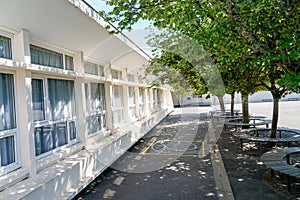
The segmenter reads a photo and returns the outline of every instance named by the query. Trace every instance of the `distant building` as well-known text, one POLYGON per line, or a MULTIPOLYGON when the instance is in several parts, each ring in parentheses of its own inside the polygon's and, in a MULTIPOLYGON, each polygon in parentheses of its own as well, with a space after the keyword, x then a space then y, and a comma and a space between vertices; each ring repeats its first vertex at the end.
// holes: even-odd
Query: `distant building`
MULTIPOLYGON (((207 99, 207 95, 195 95, 183 96, 177 95, 174 93, 172 93, 173 103, 174 101, 174 106, 203 106, 216 105, 220 104, 216 96, 213 96, 207 99)), ((249 103, 265 102, 269 102, 273 101, 273 99, 272 94, 268 91, 262 91, 249 95, 249 103)), ((280 101, 300 101, 300 94, 294 93, 292 93, 280 99, 280 101)), ((231 102, 231 95, 229 94, 225 94, 223 98, 225 104, 230 104, 231 102)), ((236 93, 235 96, 235 103, 240 103, 242 102, 241 95, 240 93, 236 93)))
MULTIPOLYGON (((269 102, 273 101, 273 98, 271 92, 267 91, 262 91, 249 95, 249 101, 250 103, 263 102, 269 102)), ((280 99, 280 101, 300 101, 300 94, 292 93, 280 99)), ((240 93, 236 93, 235 96, 235 103, 240 103, 242 102, 241 95, 240 93)), ((224 98, 224 100, 227 102, 225 103, 229 103, 231 102, 231 98, 229 94, 226 94, 224 98)))
POLYGON ((139 78, 144 75, 142 66, 148 63, 149 57, 137 46, 123 35, 113 36, 104 28, 107 24, 94 10, 81 0, 51 0, 47 1, 33 0, 22 1, 18 0, 9 0, 2 4, 0 8, 0 162, 0 197, 4 199, 67 199, 73 197, 161 120, 172 111, 173 105, 170 90, 163 88, 147 88, 147 80, 139 78))

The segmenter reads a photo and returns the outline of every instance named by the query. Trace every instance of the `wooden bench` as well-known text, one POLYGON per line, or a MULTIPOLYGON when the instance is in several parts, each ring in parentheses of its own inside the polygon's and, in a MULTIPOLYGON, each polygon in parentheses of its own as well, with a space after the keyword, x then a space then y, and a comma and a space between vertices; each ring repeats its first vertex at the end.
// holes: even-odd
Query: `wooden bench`
POLYGON ((274 171, 277 171, 286 176, 286 180, 288 191, 289 192, 291 192, 291 188, 290 177, 300 178, 300 168, 298 168, 290 164, 290 155, 298 153, 300 153, 300 147, 293 147, 291 148, 286 148, 273 150, 265 153, 261 156, 261 160, 267 167, 271 169, 271 176, 274 177, 274 171))
POLYGON ((266 143, 286 143, 289 148, 292 142, 300 142, 300 135, 297 135, 293 137, 274 138, 266 137, 253 136, 248 134, 244 132, 237 132, 233 133, 234 136, 240 139, 241 145, 241 150, 243 147, 243 141, 245 140, 255 142, 257 142, 259 146, 259 152, 261 152, 261 144, 259 144, 263 142, 266 143))

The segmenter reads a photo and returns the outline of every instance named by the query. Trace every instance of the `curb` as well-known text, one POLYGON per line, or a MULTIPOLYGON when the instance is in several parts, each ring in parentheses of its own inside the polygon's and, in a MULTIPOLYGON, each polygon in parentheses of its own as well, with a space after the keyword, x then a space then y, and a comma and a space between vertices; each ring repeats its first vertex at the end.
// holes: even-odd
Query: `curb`
POLYGON ((211 158, 213 169, 215 182, 216 184, 218 196, 219 199, 232 200, 234 200, 234 197, 229 180, 223 163, 222 158, 217 145, 215 145, 212 149, 210 153, 211 153, 211 158))

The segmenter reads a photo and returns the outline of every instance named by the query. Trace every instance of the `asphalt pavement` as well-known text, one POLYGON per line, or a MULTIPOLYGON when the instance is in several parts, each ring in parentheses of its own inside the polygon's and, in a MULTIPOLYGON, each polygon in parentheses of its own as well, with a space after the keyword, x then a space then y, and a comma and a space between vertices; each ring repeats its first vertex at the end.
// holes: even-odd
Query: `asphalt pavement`
MULTIPOLYGON (((230 132, 221 132, 223 123, 215 124, 208 120, 208 113, 212 107, 186 107, 178 108, 146 135, 103 173, 79 195, 75 199, 147 200, 170 199, 174 200, 181 199, 199 200, 204 199, 279 199, 300 199, 300 193, 295 188, 293 194, 287 194, 284 189, 274 186, 274 182, 268 180, 268 170, 260 161, 260 156, 254 147, 246 151, 240 149, 238 139, 233 137, 230 132)), ((279 126, 300 129, 300 101, 293 102, 280 102, 279 119, 279 126)), ((272 102, 249 104, 250 114, 264 116, 271 120, 272 108, 272 102)), ((237 104, 235 109, 240 109, 241 105, 237 104)))
POLYGON ((207 119, 208 108, 192 107, 191 108, 177 109, 167 117, 136 144, 111 166, 86 190, 74 199, 99 199, 130 200, 139 199, 152 200, 162 199, 166 200, 187 199, 219 199, 219 193, 215 178, 214 171, 207 141, 209 129, 209 122, 207 119))

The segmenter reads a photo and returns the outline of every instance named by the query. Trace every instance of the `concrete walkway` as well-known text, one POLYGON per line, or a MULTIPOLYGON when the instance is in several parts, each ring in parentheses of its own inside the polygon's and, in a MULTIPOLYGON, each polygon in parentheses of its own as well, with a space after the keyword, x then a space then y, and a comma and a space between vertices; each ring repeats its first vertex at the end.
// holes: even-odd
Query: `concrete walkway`
MULTIPOLYGON (((206 118, 211 107, 186 107, 178 108, 151 131, 99 177, 89 188, 74 199, 112 199, 116 200, 139 199, 151 200, 164 199, 227 199, 273 199, 294 199, 298 194, 289 195, 274 188, 264 179, 267 169, 261 162, 256 150, 242 151, 239 147, 239 142, 228 132, 222 132, 223 122, 213 123, 206 118)), ((280 102, 280 109, 279 126, 291 127, 300 129, 300 102, 280 102)), ((272 102, 266 103, 256 103, 250 104, 250 113, 254 115, 265 115, 270 120, 271 116, 272 102)), ((239 109, 241 105, 236 105, 235 109, 239 109)))
POLYGON ((220 131, 220 127, 211 124, 207 119, 208 107, 187 107, 182 109, 178 108, 165 119, 134 146, 123 156, 108 169, 92 184, 92 188, 75 199, 112 199, 117 200, 132 199, 156 199, 168 199, 172 200, 181 199, 234 199, 226 173, 219 151, 217 147, 213 148, 218 135, 215 131, 220 131))

